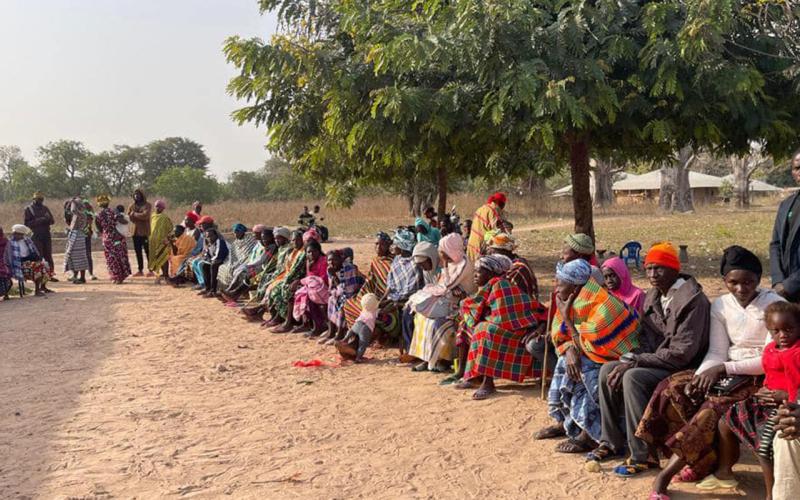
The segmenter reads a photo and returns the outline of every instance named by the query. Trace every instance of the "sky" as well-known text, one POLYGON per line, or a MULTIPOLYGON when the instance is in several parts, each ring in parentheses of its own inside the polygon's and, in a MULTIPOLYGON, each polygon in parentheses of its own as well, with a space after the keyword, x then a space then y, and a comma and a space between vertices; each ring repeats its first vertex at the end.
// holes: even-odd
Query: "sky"
POLYGON ((225 39, 231 35, 269 39, 276 26, 274 14, 259 15, 257 0, 0 0, 0 145, 19 145, 29 162, 36 162, 36 147, 57 139, 81 140, 91 151, 99 152, 118 144, 141 145, 155 139, 171 136, 187 137, 202 144, 211 160, 209 168, 220 180, 233 170, 256 170, 270 155, 265 149, 267 130, 249 125, 239 126, 230 119, 230 113, 241 104, 226 94, 226 84, 236 70, 227 64, 221 50, 225 39))

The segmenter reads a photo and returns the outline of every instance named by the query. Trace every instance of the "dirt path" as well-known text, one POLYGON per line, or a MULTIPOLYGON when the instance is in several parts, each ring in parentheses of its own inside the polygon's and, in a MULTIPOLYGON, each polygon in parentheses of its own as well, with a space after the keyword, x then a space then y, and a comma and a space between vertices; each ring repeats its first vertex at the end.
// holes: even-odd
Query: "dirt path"
MULTIPOLYGON (((81 287, 59 282, 55 296, 0 302, 0 498, 146 498, 177 497, 222 498, 427 498, 646 499, 652 475, 625 482, 608 474, 585 474, 581 457, 554 454, 554 442, 532 442, 530 435, 548 422, 546 405, 538 398, 539 386, 501 384, 499 397, 474 403, 466 393, 437 385, 440 375, 412 373, 406 366, 396 366, 394 351, 370 351, 374 359, 366 365, 340 367, 332 351, 294 336, 276 336, 244 321, 215 299, 198 299, 190 291, 155 286, 147 279, 116 287, 104 279, 81 287), (291 367, 293 361, 319 358, 338 367, 308 369, 291 367)), ((760 477, 753 464, 740 467, 742 483, 759 499, 760 477)), ((714 496, 675 493, 672 498, 721 498, 714 496)), ((370 242, 349 241, 365 252, 370 242)), ((101 255, 94 254, 99 268, 105 268, 101 255)))

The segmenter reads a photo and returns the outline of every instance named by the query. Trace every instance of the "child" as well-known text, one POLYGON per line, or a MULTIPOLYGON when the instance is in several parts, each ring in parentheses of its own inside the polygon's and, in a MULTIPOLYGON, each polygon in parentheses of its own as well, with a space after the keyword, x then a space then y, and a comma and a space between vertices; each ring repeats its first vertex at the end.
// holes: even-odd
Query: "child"
POLYGON ((117 219, 116 228, 119 234, 125 237, 129 236, 130 219, 125 212, 125 207, 122 205, 117 205, 115 209, 118 215, 117 219))
POLYGON ((335 345, 341 356, 346 359, 352 359, 357 363, 362 362, 364 353, 371 342, 375 326, 380 300, 377 295, 370 293, 366 293, 361 300, 362 311, 352 327, 347 333, 343 340, 335 342, 335 345))
POLYGON ((731 407, 718 425, 720 438, 719 449, 719 464, 716 472, 696 485, 700 489, 734 488, 739 484, 733 477, 732 468, 739 456, 738 441, 746 444, 758 457, 764 475, 766 490, 765 498, 770 499, 773 485, 772 438, 775 432, 767 422, 779 405, 796 398, 797 390, 800 382, 800 306, 786 302, 775 302, 767 307, 764 318, 772 339, 763 352, 762 360, 765 376, 763 387, 752 397, 731 407))

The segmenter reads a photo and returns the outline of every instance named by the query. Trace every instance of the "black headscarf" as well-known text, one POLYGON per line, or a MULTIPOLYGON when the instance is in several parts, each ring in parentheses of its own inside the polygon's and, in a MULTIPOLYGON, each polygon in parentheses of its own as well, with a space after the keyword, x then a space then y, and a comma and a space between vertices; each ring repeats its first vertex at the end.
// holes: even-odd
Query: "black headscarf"
POLYGON ((734 245, 725 249, 721 260, 720 269, 722 276, 733 270, 744 270, 752 272, 760 277, 763 271, 761 262, 757 256, 750 251, 738 245, 734 245))

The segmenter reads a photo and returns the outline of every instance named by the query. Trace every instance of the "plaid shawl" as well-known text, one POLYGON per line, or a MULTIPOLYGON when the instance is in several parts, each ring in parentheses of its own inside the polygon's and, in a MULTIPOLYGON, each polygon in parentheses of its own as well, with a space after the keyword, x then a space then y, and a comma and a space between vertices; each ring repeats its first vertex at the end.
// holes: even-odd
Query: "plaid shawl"
POLYGON ((343 264, 341 269, 337 272, 338 280, 337 288, 339 291, 341 297, 348 299, 356 295, 364 283, 364 278, 359 271, 357 267, 347 260, 343 264))
POLYGON ((388 299, 395 301, 405 300, 416 290, 417 280, 416 266, 412 257, 407 257, 397 256, 393 262, 387 279, 388 299))
POLYGON ((520 342, 528 330, 536 326, 536 320, 533 313, 533 300, 517 286, 504 278, 493 278, 472 297, 464 300, 462 307, 463 329, 471 339, 469 353, 465 371, 465 379, 486 376, 520 382, 529 374, 533 359, 520 342))
MULTIPOLYGON (((604 363, 618 359, 623 355, 639 346, 639 317, 635 310, 612 295, 594 279, 590 278, 573 302, 572 320, 580 337, 580 348, 589 359, 597 363, 604 363)), ((553 342, 559 355, 563 355, 574 340, 570 334, 557 307, 555 307, 551 331, 553 342)))

